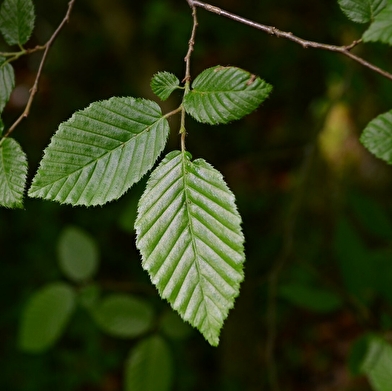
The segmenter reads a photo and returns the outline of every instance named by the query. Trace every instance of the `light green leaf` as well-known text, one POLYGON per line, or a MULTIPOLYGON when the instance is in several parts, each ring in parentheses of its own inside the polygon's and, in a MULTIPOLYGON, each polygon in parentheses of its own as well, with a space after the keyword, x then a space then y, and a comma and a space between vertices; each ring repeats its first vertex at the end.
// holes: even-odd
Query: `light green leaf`
POLYGON ((151 81, 151 88, 154 93, 163 101, 167 99, 174 90, 178 88, 179 84, 179 80, 174 74, 167 72, 159 72, 154 75, 151 81))
POLYGON ((369 27, 364 33, 362 39, 363 37, 364 42, 377 42, 377 41, 391 45, 392 45, 392 4, 390 4, 382 10, 375 18, 373 22, 369 27))
POLYGON ((144 301, 125 294, 113 294, 104 299, 94 310, 94 318, 103 331, 113 336, 121 338, 131 338, 136 337, 146 332, 151 327, 153 318, 153 311, 149 304, 144 301))
POLYGON ((82 230, 76 227, 66 227, 63 231, 59 239, 58 246, 58 251, 59 265, 64 275, 75 282, 79 282, 91 279, 97 270, 99 258, 99 253, 97 245, 93 238, 88 234, 82 230))
POLYGON ((360 140, 365 147, 377 157, 384 160, 390 164, 392 164, 392 110, 380 115, 371 121, 364 130, 360 138, 360 140))
POLYGON ((125 366, 125 391, 169 391, 171 388, 173 373, 172 355, 166 343, 161 337, 155 335, 141 341, 131 352, 125 366))
POLYGON ((28 167, 27 164, 27 159, 25 154, 17 141, 11 138, 5 138, 0 146, 0 205, 9 208, 23 208, 23 199, 28 167))
POLYGON ((341 9, 348 18, 355 22, 360 23, 367 23, 374 20, 375 16, 386 6, 388 0, 338 0, 339 5, 341 9))
POLYGON ((61 124, 45 151, 42 161, 29 191, 29 196, 76 205, 102 205, 121 196, 151 168, 164 147, 169 133, 169 126, 167 121, 162 115, 160 108, 155 102, 129 97, 119 98, 115 97, 108 100, 94 103, 84 110, 77 112, 67 121, 61 124))
POLYGON ((5 106, 8 101, 13 90, 15 86, 15 79, 13 67, 8 63, 6 62, 6 58, 0 56, 0 113, 2 112, 5 106))
POLYGON ((4 0, 4 1, 0 8, 0 30, 4 37, 6 42, 10 45, 14 45, 17 44, 22 45, 28 41, 33 30, 35 18, 34 7, 31 0, 4 0))
POLYGON ((241 218, 236 208, 234 196, 228 188, 220 173, 202 159, 198 159, 192 162, 190 154, 175 151, 168 154, 152 174, 148 182, 147 187, 139 202, 138 216, 135 225, 137 236, 137 245, 142 255, 142 265, 149 273, 151 280, 157 287, 160 293, 182 317, 201 332, 211 345, 218 346, 220 330, 239 292, 239 285, 243 279, 244 239, 241 229, 241 218))
POLYGON ((19 345, 22 350, 34 353, 39 353, 51 347, 61 335, 65 328, 73 312, 75 304, 75 292, 69 285, 58 282, 46 286, 34 294, 30 299, 22 315, 19 333, 19 345))
POLYGON ((222 124, 239 119, 255 110, 268 96, 273 87, 261 79, 244 70, 234 67, 229 67, 217 66, 212 68, 207 69, 197 76, 192 85, 192 90, 185 96, 183 104, 187 113, 197 120, 203 123, 214 124, 222 124))

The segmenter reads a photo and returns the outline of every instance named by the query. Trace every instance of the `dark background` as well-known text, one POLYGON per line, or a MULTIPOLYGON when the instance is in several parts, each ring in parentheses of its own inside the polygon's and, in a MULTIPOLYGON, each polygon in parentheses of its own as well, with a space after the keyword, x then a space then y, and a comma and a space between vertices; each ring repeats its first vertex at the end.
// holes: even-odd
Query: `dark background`
MULTIPOLYGON (((258 75, 274 86, 273 93, 256 112, 231 125, 210 127, 187 118, 187 148, 195 158, 202 157, 223 173, 237 200, 246 239, 246 274, 240 295, 224 326, 219 347, 212 349, 196 330, 183 341, 169 340, 175 363, 174 390, 267 390, 275 362, 282 390, 369 390, 366 379, 349 374, 348 363, 354 341, 368 331, 385 332, 392 326, 392 311, 391 222, 391 169, 364 150, 357 138, 370 119, 392 108, 391 82, 338 54, 303 48, 291 42, 274 37, 199 9, 199 25, 191 67, 193 78, 205 68, 219 64, 238 66, 258 75), (292 297, 280 287, 292 284, 321 288, 340 298, 337 306, 330 308, 318 300, 311 306, 309 300, 292 297), (266 355, 266 347, 275 340, 275 361, 266 355)), ((151 300, 158 316, 168 310, 168 304, 161 301, 141 267, 132 226, 138 198, 143 190, 143 184, 134 187, 120 200, 103 207, 84 209, 26 198, 24 210, 0 210, 0 388, 12 391, 121 391, 123 365, 128 352, 137 341, 121 341, 103 335, 83 311, 79 311, 54 349, 39 355, 26 354, 17 349, 17 329, 22 310, 29 296, 46 283, 63 278, 56 263, 56 243, 62 229, 70 224, 83 228, 98 241, 101 252, 101 264, 97 279, 108 292, 128 292, 151 300)), ((191 12, 185 0, 148 0, 136 2, 121 0, 77 0, 69 23, 61 33, 50 52, 31 114, 13 133, 29 157, 29 179, 33 176, 44 149, 59 124, 94 101, 127 95, 157 100, 150 91, 149 82, 154 73, 165 70, 184 78, 184 60, 192 25, 191 12)), ((314 41, 343 45, 359 38, 366 27, 349 22, 334 1, 278 0, 216 0, 213 5, 314 41)), ((34 80, 41 52, 15 62, 17 87, 3 115, 4 124, 9 127, 23 109, 26 95, 34 80)), ((27 47, 45 43, 65 14, 67 2, 36 0, 36 29, 27 47)), ((391 71, 390 53, 386 46, 362 44, 354 52, 391 71)), ((179 149, 178 121, 171 119, 172 131, 166 150, 179 149)), ((180 95, 175 94, 161 105, 165 112, 178 107, 180 95)))

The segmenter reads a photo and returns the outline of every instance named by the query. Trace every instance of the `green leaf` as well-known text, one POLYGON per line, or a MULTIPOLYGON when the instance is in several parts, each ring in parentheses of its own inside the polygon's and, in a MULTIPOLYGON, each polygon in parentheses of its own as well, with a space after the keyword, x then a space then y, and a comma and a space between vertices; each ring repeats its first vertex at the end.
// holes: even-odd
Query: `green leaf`
POLYGON ((20 44, 21 45, 25 44, 29 39, 34 27, 35 16, 33 4, 31 0, 4 0, 4 1, 0 8, 0 30, 4 37, 6 42, 10 45, 20 44))
POLYGON ((94 310, 94 318, 101 329, 110 335, 121 338, 131 338, 136 337, 148 331, 152 324, 153 316, 153 311, 149 304, 144 301, 125 294, 114 294, 104 299, 94 310))
POLYGON ((375 18, 373 22, 369 27, 364 33, 362 39, 363 37, 364 42, 377 42, 377 41, 391 45, 392 45, 392 4, 390 4, 382 10, 375 18))
POLYGON ((97 284, 90 284, 82 287, 78 290, 78 296, 77 298, 80 305, 89 311, 93 311, 99 302, 100 295, 101 293, 101 289, 99 285, 97 284))
POLYGON ((374 17, 387 5, 387 0, 339 0, 338 2, 341 9, 346 16, 353 21, 359 23, 367 23, 374 20, 374 17))
POLYGON ((239 119, 255 110, 268 96, 273 87, 261 79, 244 70, 234 67, 229 67, 217 66, 212 68, 207 69, 197 76, 192 85, 192 90, 185 96, 183 104, 187 113, 200 122, 210 124, 224 124, 239 119))
POLYGON ((169 309, 169 310, 164 313, 160 320, 160 330, 167 336, 175 340, 182 340, 188 337, 193 331, 189 324, 184 322, 177 313, 169 309))
POLYGON ((75 282, 79 282, 91 279, 97 270, 99 258, 99 253, 97 245, 94 239, 88 234, 82 230, 76 227, 66 227, 63 231, 59 239, 58 246, 58 251, 59 265, 64 275, 75 282))
POLYGON ((17 141, 11 138, 5 138, 0 146, 0 205, 9 208, 23 208, 23 198, 28 166, 27 165, 27 159, 25 154, 17 141))
POLYGON ((46 286, 34 294, 30 299, 22 315, 19 333, 19 345, 22 350, 35 353, 41 352, 51 347, 61 335, 65 328, 73 312, 75 303, 75 292, 69 285, 58 282, 46 286))
POLYGON ((147 187, 139 202, 138 216, 135 225, 137 236, 137 245, 142 255, 142 265, 149 273, 151 280, 157 287, 161 296, 167 300, 183 319, 198 329, 213 347, 218 345, 220 330, 239 292, 239 285, 243 279, 244 239, 241 229, 241 218, 236 208, 234 196, 228 188, 220 173, 202 159, 198 159, 192 162, 190 153, 170 152, 152 174, 148 182, 147 187))
POLYGON ((84 110, 77 112, 67 121, 61 124, 45 151, 42 161, 29 191, 29 196, 76 205, 102 205, 121 196, 151 168, 164 147, 169 133, 169 126, 167 121, 162 115, 160 108, 155 102, 129 97, 119 98, 115 97, 108 100, 94 103, 84 110))
POLYGON ((1 136, 4 130, 4 124, 0 116, 0 136, 1 136))
POLYGON ((0 56, 0 113, 2 112, 5 106, 8 101, 13 90, 15 86, 15 81, 14 70, 11 64, 7 63, 4 57, 0 56))
POLYGON ((166 343, 161 337, 155 335, 141 341, 131 352, 125 366, 125 391, 169 391, 171 388, 173 373, 172 355, 166 343))
POLYGON ((154 93, 163 101, 167 99, 175 89, 177 89, 180 83, 178 79, 174 74, 167 72, 159 72, 154 75, 151 81, 151 88, 154 93))
POLYGON ((384 160, 390 164, 392 164, 392 110, 380 115, 371 121, 364 130, 360 138, 360 140, 365 147, 377 157, 384 160))

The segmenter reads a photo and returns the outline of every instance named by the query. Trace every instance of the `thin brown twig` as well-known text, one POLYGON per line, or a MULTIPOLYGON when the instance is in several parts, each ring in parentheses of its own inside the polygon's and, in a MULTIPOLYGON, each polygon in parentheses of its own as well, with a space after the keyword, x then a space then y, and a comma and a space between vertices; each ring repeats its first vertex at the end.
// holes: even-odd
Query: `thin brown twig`
POLYGON ((392 80, 392 74, 363 59, 363 58, 352 53, 350 50, 362 41, 358 39, 349 45, 341 46, 320 43, 303 39, 294 35, 290 32, 282 31, 274 27, 255 22, 224 10, 220 8, 198 0, 186 0, 192 9, 196 7, 202 8, 208 11, 235 21, 249 26, 280 38, 284 38, 292 41, 300 45, 305 48, 311 48, 325 50, 340 53, 350 58, 365 67, 377 73, 390 80, 392 80))
POLYGON ((26 50, 27 53, 31 53, 44 48, 44 52, 40 63, 34 83, 31 89, 28 101, 23 112, 11 126, 8 130, 4 135, 0 141, 0 146, 4 139, 8 137, 22 121, 24 118, 28 117, 35 96, 38 90, 38 87, 43 68, 50 48, 64 26, 69 20, 71 12, 75 2, 75 0, 70 0, 68 4, 68 8, 66 14, 63 19, 45 45, 41 46, 36 46, 35 48, 26 50))

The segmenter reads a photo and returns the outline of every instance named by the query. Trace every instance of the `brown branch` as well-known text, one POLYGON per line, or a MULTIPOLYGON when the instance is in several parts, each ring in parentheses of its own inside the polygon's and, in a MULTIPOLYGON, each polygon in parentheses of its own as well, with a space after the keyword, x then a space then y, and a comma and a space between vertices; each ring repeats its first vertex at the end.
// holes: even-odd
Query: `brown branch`
POLYGON ((191 8, 197 7, 202 8, 208 11, 254 28, 279 38, 285 38, 298 44, 305 48, 311 48, 325 50, 340 53, 350 58, 365 67, 377 73, 390 80, 392 80, 392 74, 368 62, 362 58, 350 52, 352 48, 362 41, 360 40, 354 41, 352 44, 344 46, 339 46, 320 43, 303 39, 294 35, 290 32, 281 31, 275 27, 258 23, 226 11, 218 7, 196 0, 187 0, 187 1, 191 8))
POLYGON ((71 12, 75 2, 75 0, 70 0, 68 4, 68 8, 66 14, 60 24, 46 43, 45 45, 26 50, 27 53, 31 53, 40 50, 44 49, 44 51, 37 73, 34 83, 31 89, 28 101, 22 114, 18 118, 11 126, 0 141, 0 146, 4 139, 8 137, 22 121, 24 118, 28 117, 35 96, 38 90, 38 87, 43 68, 50 48, 64 26, 69 20, 71 12))

